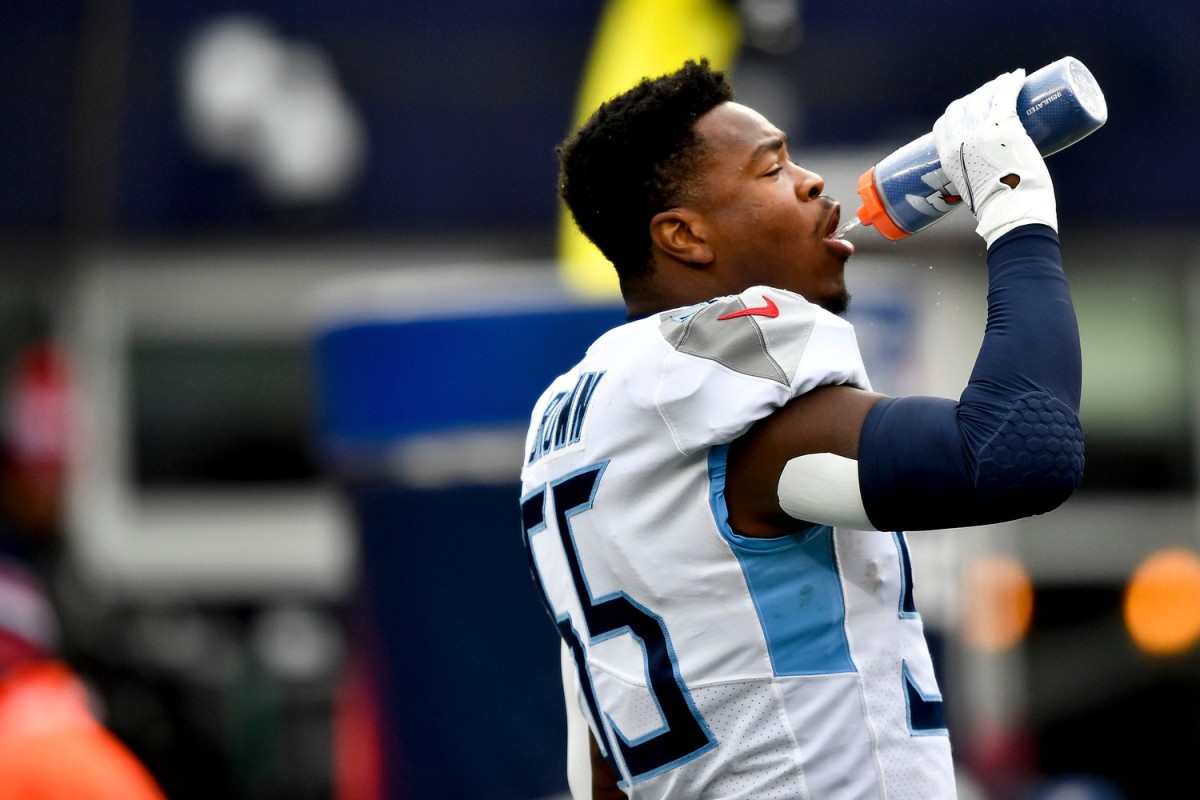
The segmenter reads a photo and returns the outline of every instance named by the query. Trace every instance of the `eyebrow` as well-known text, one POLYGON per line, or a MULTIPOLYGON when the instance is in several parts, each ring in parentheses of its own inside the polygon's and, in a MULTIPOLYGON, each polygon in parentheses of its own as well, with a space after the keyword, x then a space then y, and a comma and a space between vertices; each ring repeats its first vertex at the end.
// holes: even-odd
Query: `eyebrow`
POLYGON ((786 134, 782 134, 757 146, 750 156, 749 163, 754 163, 763 156, 769 153, 777 153, 783 149, 787 143, 787 138, 786 134))

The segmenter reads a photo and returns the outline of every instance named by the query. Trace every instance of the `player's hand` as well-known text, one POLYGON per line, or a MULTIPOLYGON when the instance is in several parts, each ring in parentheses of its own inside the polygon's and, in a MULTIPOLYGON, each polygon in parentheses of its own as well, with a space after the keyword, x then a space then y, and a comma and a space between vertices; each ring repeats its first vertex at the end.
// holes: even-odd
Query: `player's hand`
POLYGON ((989 246, 1003 234, 1021 225, 1035 223, 1047 224, 1057 231, 1057 215, 1053 185, 1041 155, 1023 127, 1016 111, 1017 98, 1025 79, 1025 70, 1020 69, 999 76, 968 95, 951 103, 932 128, 942 168, 978 221, 976 230, 989 246))

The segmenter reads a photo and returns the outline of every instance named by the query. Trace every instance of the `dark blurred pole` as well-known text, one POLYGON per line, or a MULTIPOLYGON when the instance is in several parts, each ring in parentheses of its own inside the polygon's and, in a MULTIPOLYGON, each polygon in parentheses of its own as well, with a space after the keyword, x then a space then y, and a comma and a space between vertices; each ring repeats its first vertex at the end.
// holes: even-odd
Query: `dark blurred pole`
POLYGON ((131 20, 130 0, 85 0, 79 33, 76 95, 74 100, 67 180, 65 241, 71 256, 77 256, 79 249, 105 242, 113 233, 117 201, 121 108, 124 101, 131 20))
POLYGON ((33 280, 35 326, 43 332, 54 327, 64 294, 89 251, 110 241, 114 234, 118 192, 119 141, 122 103, 125 99, 131 14, 131 0, 83 0, 76 45, 73 94, 71 104, 66 156, 64 216, 59 235, 52 237, 45 248, 35 248, 37 255, 27 261, 33 280))
POLYGON ((63 180, 62 218, 47 232, 31 232, 6 236, 0 256, 7 268, 14 269, 12 284, 28 301, 17 305, 21 323, 8 322, 20 339, 41 338, 54 330, 64 294, 88 250, 112 238, 116 213, 118 181, 117 174, 121 109, 124 98, 130 24, 130 0, 83 0, 75 36, 65 39, 63 57, 74 61, 63 180))

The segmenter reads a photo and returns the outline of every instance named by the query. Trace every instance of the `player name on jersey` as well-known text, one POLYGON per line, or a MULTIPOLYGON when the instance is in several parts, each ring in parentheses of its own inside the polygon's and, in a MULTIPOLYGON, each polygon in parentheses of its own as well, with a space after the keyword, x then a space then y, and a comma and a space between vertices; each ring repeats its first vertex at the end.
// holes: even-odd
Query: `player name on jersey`
POLYGON ((579 442, 588 408, 596 387, 605 372, 583 372, 570 392, 562 392, 553 397, 542 416, 533 445, 526 462, 531 464, 549 453, 579 442))

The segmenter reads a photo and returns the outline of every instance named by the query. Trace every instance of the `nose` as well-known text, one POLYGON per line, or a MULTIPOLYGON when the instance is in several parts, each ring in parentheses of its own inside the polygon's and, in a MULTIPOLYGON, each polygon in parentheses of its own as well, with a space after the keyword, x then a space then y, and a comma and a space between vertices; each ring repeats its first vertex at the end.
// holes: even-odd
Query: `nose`
POLYGON ((803 200, 813 200, 821 196, 824 190, 824 179, 818 174, 797 165, 796 190, 797 195, 803 200))

